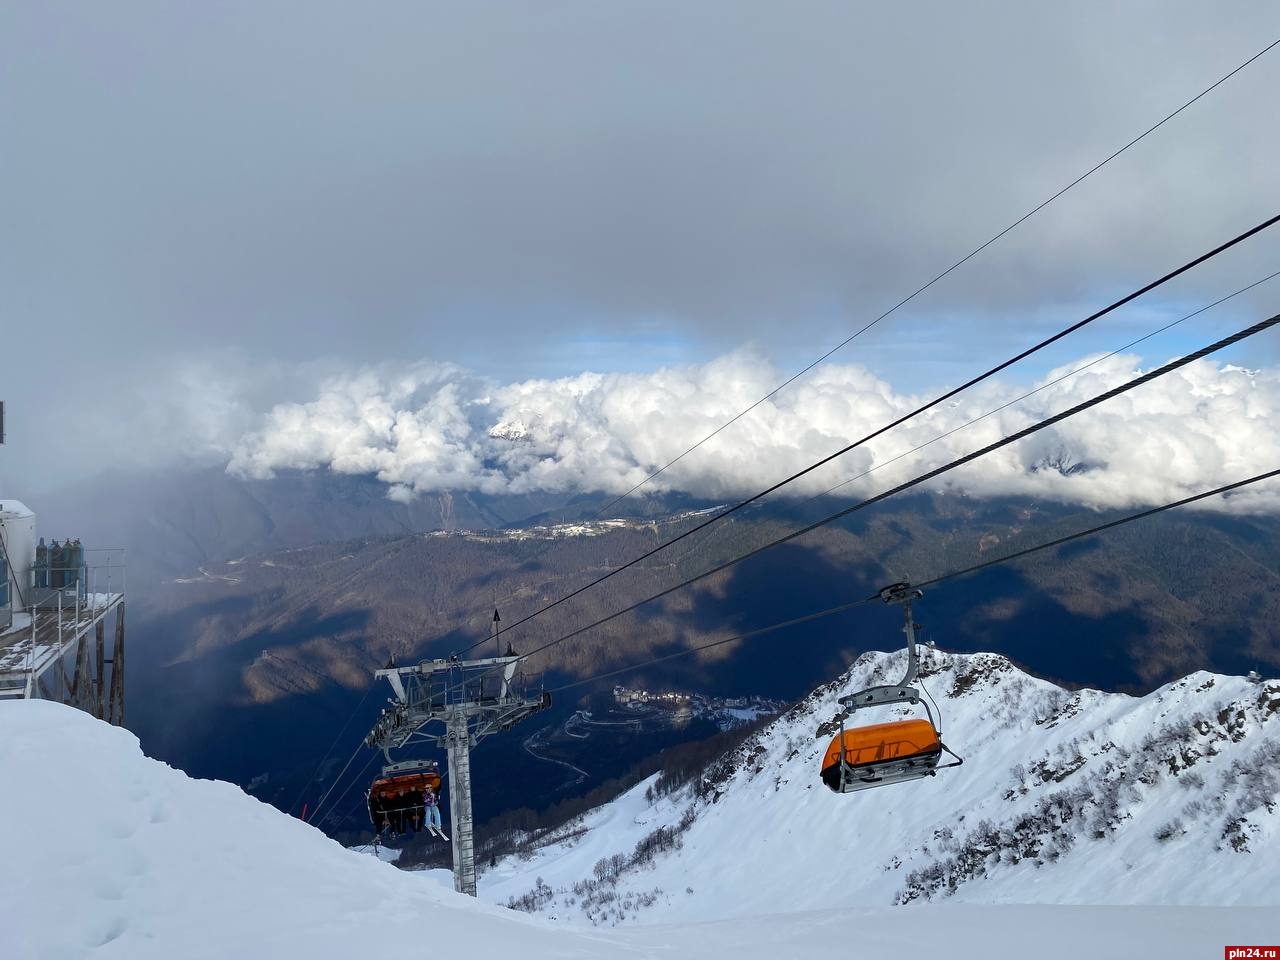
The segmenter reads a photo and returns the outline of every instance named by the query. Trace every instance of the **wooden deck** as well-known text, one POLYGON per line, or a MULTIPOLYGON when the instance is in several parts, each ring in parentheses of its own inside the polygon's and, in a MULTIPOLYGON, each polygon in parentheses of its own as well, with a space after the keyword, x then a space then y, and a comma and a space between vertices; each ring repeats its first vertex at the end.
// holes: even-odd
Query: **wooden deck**
POLYGON ((78 639, 95 630, 97 624, 120 605, 124 598, 122 593, 99 593, 78 601, 64 599, 62 609, 45 597, 38 608, 26 614, 16 615, 13 627, 0 634, 0 698, 38 695, 39 681, 67 656, 74 658, 78 639))

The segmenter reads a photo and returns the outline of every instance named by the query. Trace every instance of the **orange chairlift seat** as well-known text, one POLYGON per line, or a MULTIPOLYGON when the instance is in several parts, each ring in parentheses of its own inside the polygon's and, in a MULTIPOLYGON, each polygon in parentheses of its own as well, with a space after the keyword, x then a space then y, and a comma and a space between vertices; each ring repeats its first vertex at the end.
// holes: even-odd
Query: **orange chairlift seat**
POLYGON ((900 772, 914 772, 919 770, 923 776, 937 767, 943 748, 937 732, 929 720, 916 718, 907 720, 874 724, 845 730, 831 741, 823 760, 821 775, 827 786, 839 792, 849 792, 840 788, 841 762, 843 758, 846 778, 852 777, 868 786, 881 785, 870 778, 883 779, 890 769, 900 772))
POLYGON ((904 605, 908 643, 908 665, 906 674, 900 684, 874 687, 841 698, 840 729, 825 752, 820 773, 823 783, 834 791, 844 793, 936 775, 937 769, 960 765, 964 761, 944 745, 927 703, 921 700, 918 691, 909 685, 916 679, 918 663, 911 603, 923 595, 904 582, 883 588, 880 596, 886 603, 895 602, 904 605), (903 703, 924 705, 928 719, 918 718, 874 724, 846 729, 844 723, 847 716, 859 709, 903 703), (954 763, 939 765, 944 751, 956 759, 954 763))
POLYGON ((400 763, 384 769, 383 776, 374 780, 369 789, 367 797, 370 818, 377 833, 387 824, 389 815, 395 812, 416 811, 422 809, 424 789, 430 788, 434 794, 439 795, 442 781, 436 764, 430 761, 423 763, 400 763))

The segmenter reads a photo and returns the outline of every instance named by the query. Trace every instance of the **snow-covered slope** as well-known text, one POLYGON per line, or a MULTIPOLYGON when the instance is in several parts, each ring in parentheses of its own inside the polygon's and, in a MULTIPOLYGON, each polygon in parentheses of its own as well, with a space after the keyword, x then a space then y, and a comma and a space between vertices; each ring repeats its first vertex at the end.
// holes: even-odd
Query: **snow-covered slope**
MULTIPOLYGON (((742 917, 784 910, 813 910, 932 901, 1067 904, 1280 904, 1280 684, 1198 673, 1139 698, 1088 690, 1071 693, 1023 673, 999 655, 927 653, 922 682, 943 708, 945 742, 965 757, 964 765, 925 780, 842 796, 831 793, 817 778, 838 696, 901 677, 905 654, 867 654, 839 681, 819 689, 708 772, 703 782, 649 802, 656 777, 565 829, 566 840, 544 844, 530 859, 504 861, 481 878, 481 897, 571 921, 605 924, 742 917)), ((866 714, 867 721, 913 712, 905 706, 866 714)))
MULTIPOLYGON (((685 960, 694 957, 770 960, 849 955, 851 938, 873 956, 922 955, 956 959, 1025 956, 1031 944, 1039 960, 1132 957, 1138 950, 1169 957, 1219 956, 1223 944, 1276 942, 1274 912, 1255 908, 1112 908, 950 905, 912 906, 910 924, 901 924, 902 907, 782 912, 795 893, 766 876, 756 880, 774 894, 775 911, 739 920, 601 931, 566 929, 533 917, 460 897, 423 874, 408 873, 352 851, 223 782, 199 781, 142 756, 135 738, 69 708, 42 702, 0 703, 0 815, 5 861, 0 873, 0 956, 8 960, 267 958, 308 960, 453 955, 575 960, 685 960)), ((732 848, 718 866, 723 879, 741 872, 732 848)), ((709 905, 712 889, 703 885, 702 902, 709 905)))

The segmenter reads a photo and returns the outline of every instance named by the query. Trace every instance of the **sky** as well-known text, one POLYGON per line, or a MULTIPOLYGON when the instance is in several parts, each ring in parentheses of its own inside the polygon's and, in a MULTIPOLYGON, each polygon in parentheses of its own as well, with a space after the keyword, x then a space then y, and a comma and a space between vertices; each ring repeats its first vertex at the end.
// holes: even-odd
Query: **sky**
MULTIPOLYGON (((586 485, 615 489, 741 400, 746 406, 1280 35, 1280 13, 1267 5, 1170 3, 778 4, 753 3, 203 4, 49 2, 0 7, 0 397, 9 403, 10 445, 0 452, 0 493, 42 490, 105 467, 147 470, 201 462, 256 476, 289 466, 383 473, 395 497, 441 484, 491 486, 496 456, 502 487, 586 485), (559 426, 509 456, 488 434, 514 416, 559 426), (644 417, 600 414, 677 381, 698 386, 644 417), (361 410, 314 415, 352 389, 390 404, 372 428, 361 410)), ((881 407, 836 408, 864 387, 888 408, 962 380, 1280 210, 1274 95, 1280 76, 1276 49, 834 356, 828 377, 745 420, 683 480, 695 493, 727 492, 839 439, 881 407)), ((1280 268, 1280 233, 1268 233, 1008 373, 995 392, 1007 398, 1280 268)), ((1276 280, 1141 346, 1125 369, 1152 366, 1278 309, 1276 280)), ((1220 364, 1208 394, 1269 411, 1280 335, 1269 334, 1222 358, 1261 373, 1244 379, 1220 364)), ((1224 475, 1227 443, 1251 441, 1248 431, 1216 442, 1217 460, 1189 457, 1187 479, 1224 475)), ((1077 455, 1098 465, 1117 440, 1081 441, 1077 455)), ((1213 416, 1196 407, 1194 432, 1212 433, 1213 416)), ((1184 431, 1161 407, 1170 443, 1184 431)))

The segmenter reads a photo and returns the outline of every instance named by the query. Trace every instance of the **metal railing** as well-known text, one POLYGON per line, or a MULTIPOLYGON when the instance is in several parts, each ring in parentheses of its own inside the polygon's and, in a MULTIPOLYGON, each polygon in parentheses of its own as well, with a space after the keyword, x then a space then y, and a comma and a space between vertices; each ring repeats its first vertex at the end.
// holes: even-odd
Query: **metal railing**
POLYGON ((103 559, 84 562, 73 566, 35 565, 23 588, 28 607, 36 609, 58 606, 60 602, 70 600, 83 604, 90 603, 94 597, 125 593, 126 575, 125 552, 123 548, 95 548, 83 550, 84 555, 93 554, 103 559))
MULTIPOLYGON (((68 645, 84 627, 95 622, 124 595, 126 588, 126 557, 124 548, 81 548, 82 556, 94 555, 95 559, 72 566, 56 566, 38 563, 30 572, 22 591, 25 601, 25 613, 31 617, 24 696, 28 698, 34 695, 39 674, 44 672, 44 664, 37 662, 37 642, 42 631, 56 634, 60 689, 66 687, 65 660, 68 645)), ((8 626, 13 627, 13 613, 10 605, 8 626)))

